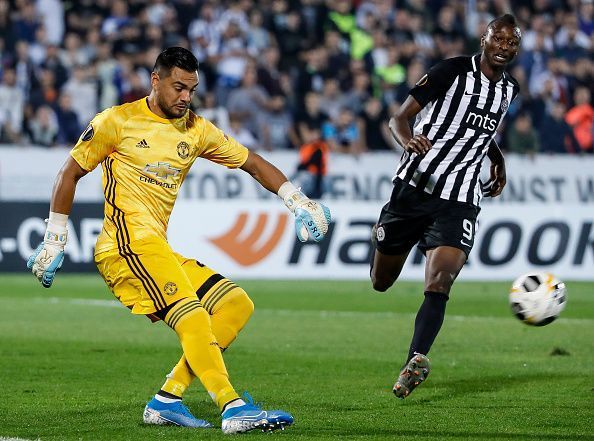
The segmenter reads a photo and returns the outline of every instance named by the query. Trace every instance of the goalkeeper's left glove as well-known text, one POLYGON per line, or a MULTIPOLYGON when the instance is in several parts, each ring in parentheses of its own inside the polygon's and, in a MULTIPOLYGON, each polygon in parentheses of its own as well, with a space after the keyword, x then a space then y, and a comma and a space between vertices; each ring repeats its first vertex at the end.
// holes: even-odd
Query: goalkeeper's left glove
POLYGON ((328 231, 328 226, 331 220, 331 215, 329 209, 324 205, 310 199, 290 182, 286 181, 278 190, 278 194, 283 200, 285 204, 295 216, 295 230, 298 238, 301 242, 305 242, 311 237, 314 241, 318 242, 322 240, 328 231))
POLYGON ((64 249, 67 238, 67 229, 66 227, 68 216, 63 214, 50 212, 50 218, 45 220, 48 223, 43 242, 41 242, 34 252, 29 258, 27 262, 27 266, 41 283, 44 287, 48 288, 52 285, 56 272, 61 268, 64 258, 64 249))

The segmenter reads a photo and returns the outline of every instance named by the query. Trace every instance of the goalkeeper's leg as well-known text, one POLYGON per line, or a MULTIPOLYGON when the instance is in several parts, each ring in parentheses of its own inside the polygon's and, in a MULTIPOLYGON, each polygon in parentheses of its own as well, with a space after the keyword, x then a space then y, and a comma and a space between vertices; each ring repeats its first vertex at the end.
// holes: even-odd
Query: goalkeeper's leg
MULTIPOLYGON (((225 279, 212 288, 201 300, 211 313, 211 329, 222 352, 230 346, 253 313, 254 307, 253 303, 244 290, 225 279), (232 287, 229 291, 217 299, 217 294, 225 292, 225 287, 232 287)), ((196 377, 190 367, 184 354, 168 376, 160 391, 176 397, 181 397, 185 391, 196 377)))
POLYGON ((165 317, 164 321, 175 330, 180 340, 184 354, 170 375, 163 391, 176 397, 180 397, 191 381, 197 376, 213 400, 221 410, 226 404, 239 398, 239 396, 231 386, 219 346, 211 329, 210 319, 206 311, 194 297, 178 301, 169 311, 165 317))

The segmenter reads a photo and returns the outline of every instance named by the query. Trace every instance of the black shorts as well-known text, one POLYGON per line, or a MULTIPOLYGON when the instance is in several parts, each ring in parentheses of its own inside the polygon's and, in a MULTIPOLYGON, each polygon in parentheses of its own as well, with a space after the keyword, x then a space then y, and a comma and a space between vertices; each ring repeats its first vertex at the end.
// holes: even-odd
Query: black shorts
POLYGON ((468 257, 474 242, 476 221, 480 208, 469 203, 442 199, 418 189, 397 179, 389 202, 383 207, 377 224, 376 237, 376 247, 382 254, 395 255, 409 252, 416 243, 424 254, 427 250, 440 246, 450 246, 463 250, 468 257))

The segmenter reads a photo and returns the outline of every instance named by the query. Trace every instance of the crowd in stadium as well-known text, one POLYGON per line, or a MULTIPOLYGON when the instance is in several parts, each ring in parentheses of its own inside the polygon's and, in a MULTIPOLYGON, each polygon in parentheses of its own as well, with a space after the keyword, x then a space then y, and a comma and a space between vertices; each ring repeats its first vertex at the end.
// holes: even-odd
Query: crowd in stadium
POLYGON ((0 0, 0 144, 72 145, 93 116, 104 108, 141 98, 150 92, 150 75, 155 58, 165 46, 183 46, 191 49, 200 62, 200 84, 193 103, 194 110, 252 149, 294 149, 315 141, 324 141, 330 150, 353 154, 395 148, 386 124, 390 116, 404 100, 409 90, 431 65, 446 58, 479 52, 481 35, 490 19, 507 12, 515 13, 523 32, 521 52, 510 71, 522 88, 511 108, 498 141, 507 152, 593 153, 594 107, 594 0, 299 0, 80 0, 74 3, 57 0, 0 0))

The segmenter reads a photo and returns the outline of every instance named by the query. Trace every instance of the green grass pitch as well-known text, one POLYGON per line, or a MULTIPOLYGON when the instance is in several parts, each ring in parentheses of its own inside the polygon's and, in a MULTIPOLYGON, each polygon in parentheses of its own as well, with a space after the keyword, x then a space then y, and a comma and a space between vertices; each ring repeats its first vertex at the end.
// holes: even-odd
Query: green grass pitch
MULTIPOLYGON (((401 283, 385 294, 372 292, 369 283, 345 281, 246 281, 241 284, 257 304, 255 315, 224 357, 233 383, 238 391, 247 390, 266 406, 292 411, 296 424, 285 431, 269 435, 254 432, 244 436, 307 440, 338 439, 473 440, 594 440, 594 283, 568 282, 568 306, 559 320, 543 328, 533 328, 518 322, 507 306, 507 283, 457 283, 453 290, 444 326, 430 354, 433 368, 427 382, 402 402, 392 395, 391 388, 407 350, 415 314, 422 297, 420 283, 401 283)), ((31 275, 0 275, 0 439, 11 437, 46 440, 166 440, 225 439, 220 429, 200 430, 142 425, 142 409, 181 354, 174 334, 162 324, 152 324, 142 317, 135 317, 116 303, 99 277, 60 274, 51 290, 41 288, 31 275)), ((221 426, 218 412, 198 382, 187 393, 186 402, 196 415, 221 426)))

